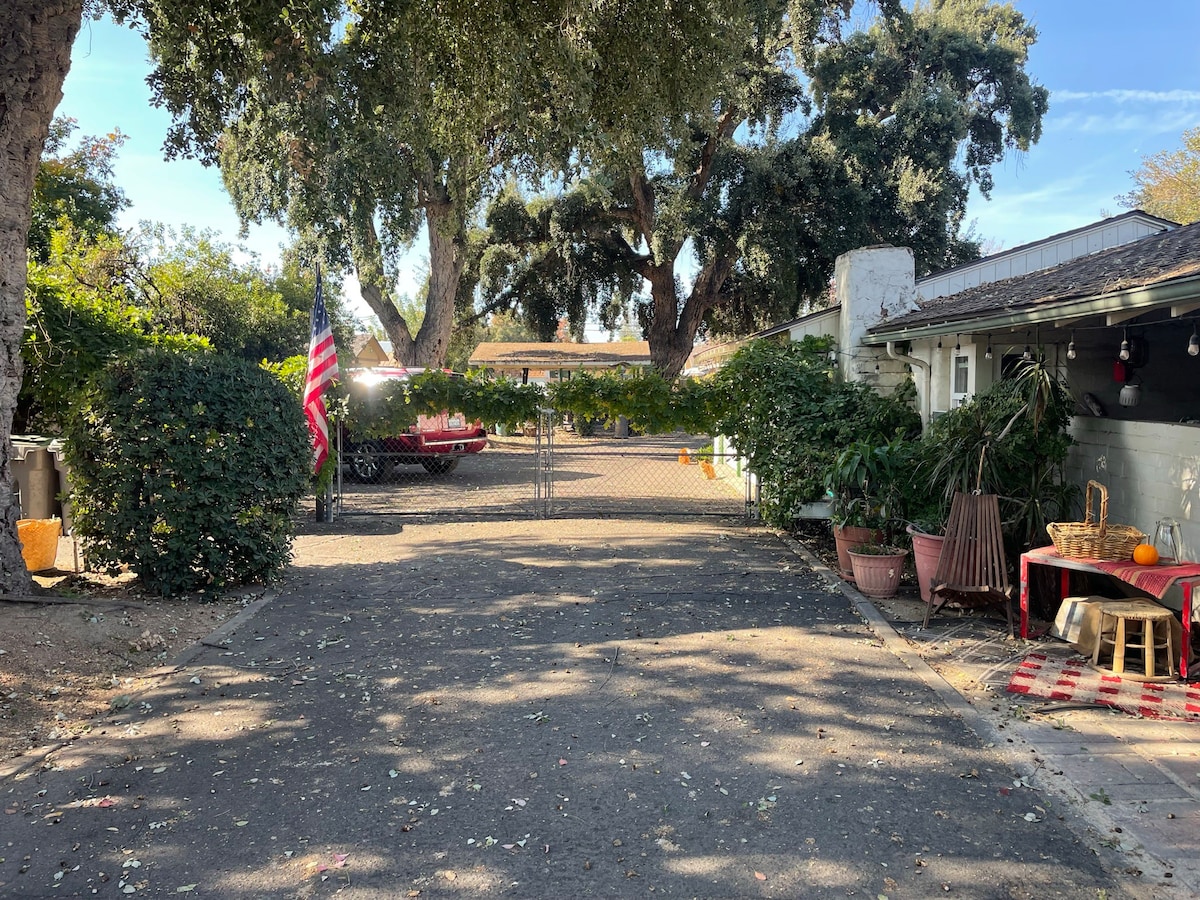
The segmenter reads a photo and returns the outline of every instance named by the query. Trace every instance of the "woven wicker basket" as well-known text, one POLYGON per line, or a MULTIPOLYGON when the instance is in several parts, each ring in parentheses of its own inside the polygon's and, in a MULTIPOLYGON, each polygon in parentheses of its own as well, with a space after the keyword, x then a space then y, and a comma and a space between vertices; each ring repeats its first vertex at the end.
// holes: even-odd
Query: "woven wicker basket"
POLYGON ((1095 481, 1089 481, 1086 490, 1086 506, 1085 521, 1081 523, 1052 523, 1047 525, 1047 530, 1059 555, 1065 558, 1082 558, 1110 561, 1130 559, 1136 546, 1145 540, 1146 535, 1133 526, 1107 524, 1108 496, 1105 486, 1095 481), (1093 487, 1098 491, 1100 498, 1099 522, 1093 522, 1093 487))

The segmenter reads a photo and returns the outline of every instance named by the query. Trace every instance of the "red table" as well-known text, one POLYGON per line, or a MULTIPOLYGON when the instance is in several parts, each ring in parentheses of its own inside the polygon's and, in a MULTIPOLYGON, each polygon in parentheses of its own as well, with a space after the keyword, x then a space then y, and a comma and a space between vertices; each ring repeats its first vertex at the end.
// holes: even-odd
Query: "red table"
MULTIPOLYGON (((1069 595, 1069 579, 1071 570, 1107 575, 1136 586, 1135 582, 1114 573, 1111 569, 1132 566, 1128 561, 1117 564, 1108 563, 1096 560, 1067 558, 1060 556, 1053 546, 1032 549, 1020 556, 1020 635, 1023 640, 1028 637, 1029 565, 1041 565, 1061 569, 1059 600, 1069 595)), ((1181 614, 1182 640, 1179 669, 1181 679, 1187 681, 1187 675, 1192 615, 1193 588, 1200 580, 1196 564, 1182 565, 1161 565, 1152 568, 1158 582, 1166 584, 1157 595, 1161 600, 1169 587, 1177 583, 1181 587, 1183 602, 1181 614)))

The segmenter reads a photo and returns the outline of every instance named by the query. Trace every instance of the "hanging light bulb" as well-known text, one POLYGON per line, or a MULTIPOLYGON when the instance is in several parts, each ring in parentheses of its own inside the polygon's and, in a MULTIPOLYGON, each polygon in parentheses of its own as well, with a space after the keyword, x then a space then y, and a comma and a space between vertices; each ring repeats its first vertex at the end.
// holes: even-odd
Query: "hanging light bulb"
POLYGON ((1197 333, 1196 325, 1194 323, 1193 328, 1193 333, 1189 339, 1187 350, 1188 354, 1193 357, 1200 356, 1200 337, 1197 333))
POLYGON ((1024 348, 1023 355, 1023 359, 1027 361, 1032 360, 1032 355, 1031 348, 1029 342, 1029 333, 1027 330, 1027 342, 1024 348))
POLYGON ((990 360, 993 358, 993 353, 989 334, 987 339, 987 343, 985 353, 985 359, 990 360))
POLYGON ((1123 339, 1120 346, 1119 357, 1122 361, 1128 361, 1130 358, 1130 343, 1128 339, 1128 331, 1126 328, 1123 333, 1123 339))
POLYGON ((880 365, 877 361, 874 368, 875 373, 878 374, 881 372, 880 365))
POLYGON ((956 344, 954 349, 956 354, 961 352, 960 335, 956 334, 956 344))
POLYGON ((837 355, 835 350, 830 349, 828 353, 828 361, 831 363, 836 363, 837 359, 837 355))
POLYGON ((1068 345, 1066 355, 1068 360, 1072 360, 1076 359, 1077 355, 1074 336, 1074 332, 1072 329, 1071 335, 1071 339, 1068 345))
POLYGON ((939 336, 939 339, 937 343, 937 350, 942 350, 943 346, 941 338, 939 336))

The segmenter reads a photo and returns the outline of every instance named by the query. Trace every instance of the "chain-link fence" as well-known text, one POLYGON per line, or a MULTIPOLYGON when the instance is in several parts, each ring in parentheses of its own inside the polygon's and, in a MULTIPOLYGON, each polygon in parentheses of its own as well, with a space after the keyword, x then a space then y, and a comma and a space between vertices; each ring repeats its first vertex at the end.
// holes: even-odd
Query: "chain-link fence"
POLYGON ((540 426, 531 425, 518 435, 490 435, 483 451, 454 455, 421 455, 387 452, 383 446, 359 445, 342 448, 336 514, 458 514, 523 516, 586 515, 744 515, 748 509, 746 479, 734 460, 712 455, 708 438, 681 435, 616 437, 612 432, 586 436, 549 424, 555 417, 546 413, 540 426))

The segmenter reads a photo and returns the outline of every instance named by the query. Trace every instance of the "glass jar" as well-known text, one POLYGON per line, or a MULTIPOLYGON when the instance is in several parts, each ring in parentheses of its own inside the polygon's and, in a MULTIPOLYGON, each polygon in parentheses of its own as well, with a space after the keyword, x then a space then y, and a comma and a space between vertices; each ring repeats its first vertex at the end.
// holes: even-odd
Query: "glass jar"
POLYGON ((1174 518, 1165 517, 1157 521, 1153 542, 1154 547, 1158 551, 1160 562, 1169 562, 1173 564, 1179 561, 1181 555, 1182 539, 1180 525, 1174 518))

